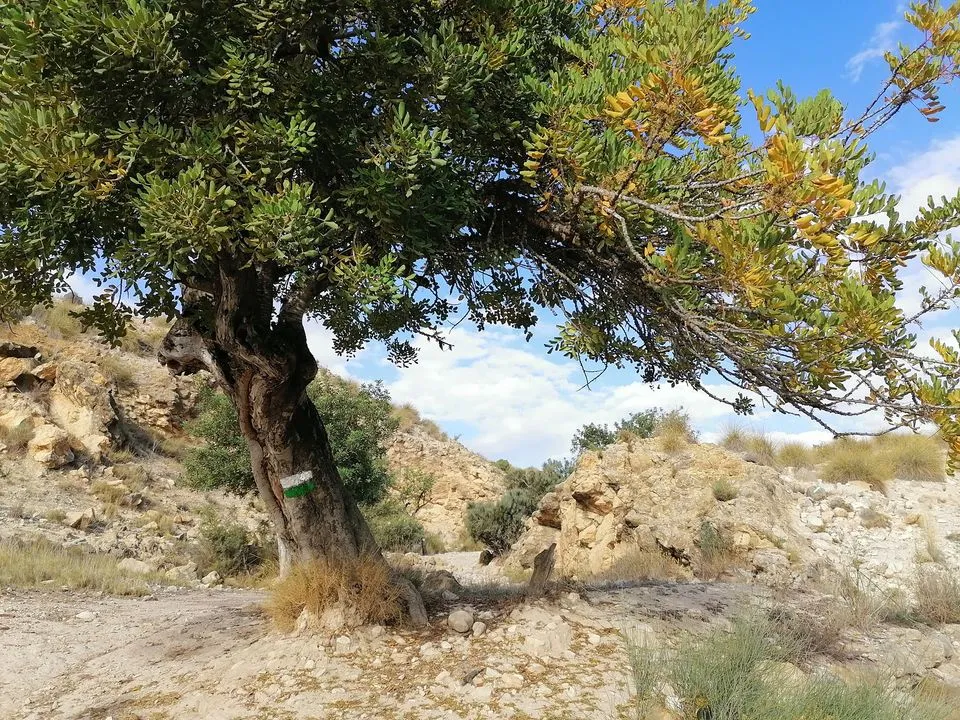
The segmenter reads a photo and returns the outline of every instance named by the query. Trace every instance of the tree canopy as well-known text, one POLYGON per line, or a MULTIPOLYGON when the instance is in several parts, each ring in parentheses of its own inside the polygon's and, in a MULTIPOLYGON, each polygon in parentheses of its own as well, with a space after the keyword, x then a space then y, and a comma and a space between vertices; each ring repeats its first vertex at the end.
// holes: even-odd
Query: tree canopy
MULTIPOLYGON (((583 361, 635 367, 645 380, 698 385, 712 371, 747 391, 767 391, 775 407, 824 421, 821 411, 855 414, 881 407, 897 423, 935 421, 960 456, 960 355, 938 342, 939 360, 918 358, 911 323, 957 297, 960 246, 939 236, 960 221, 960 199, 933 201, 914 219, 901 219, 883 185, 866 180, 867 138, 904 107, 915 106, 931 121, 942 111, 937 88, 955 77, 960 49, 960 3, 916 2, 907 13, 919 41, 888 56, 891 78, 868 109, 850 114, 826 91, 802 100, 782 85, 766 93, 743 89, 733 64, 733 49, 753 8, 748 0, 597 0, 453 0, 25 0, 0 7, 0 306, 46 299, 78 271, 100 280, 106 289, 84 318, 115 337, 134 308, 146 315, 196 313, 198 329, 243 314, 248 326, 228 343, 220 335, 210 350, 244 358, 269 374, 281 361, 290 325, 315 317, 333 331, 335 350, 349 352, 372 340, 385 342, 395 362, 411 362, 417 336, 443 341, 440 330, 454 317, 530 330, 542 306, 566 318, 550 348, 583 361), (918 256, 944 279, 917 316, 906 318, 894 303, 905 263, 918 256)), ((747 412, 754 402, 745 394, 729 402, 747 412)))

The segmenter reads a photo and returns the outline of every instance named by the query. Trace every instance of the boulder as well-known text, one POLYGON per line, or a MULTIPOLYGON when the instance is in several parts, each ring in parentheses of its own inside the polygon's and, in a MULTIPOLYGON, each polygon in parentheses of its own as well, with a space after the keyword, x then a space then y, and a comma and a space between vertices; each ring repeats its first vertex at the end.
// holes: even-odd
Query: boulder
POLYGON ((420 591, 426 597, 440 597, 446 592, 457 594, 462 592, 463 588, 451 572, 444 570, 426 572, 421 584, 420 591))
POLYGON ((95 364, 74 360, 60 362, 57 371, 57 381, 50 394, 49 403, 50 416, 58 425, 79 441, 83 448, 95 461, 99 461, 110 446, 119 429, 119 419, 110 397, 107 381, 95 364))
POLYGON ((133 558, 124 558, 118 562, 118 568, 123 571, 135 574, 147 575, 156 572, 156 567, 144 561, 133 558))
POLYGON ((201 579, 201 583, 207 586, 211 586, 219 584, 223 581, 219 573, 215 571, 211 571, 201 579))
POLYGON ((37 364, 36 360, 32 358, 5 357, 0 359, 0 386, 10 383, 16 384, 21 377, 29 374, 37 364))
POLYGON ((34 367, 31 373, 33 376, 46 383, 53 384, 56 382, 58 370, 58 365, 53 362, 47 362, 34 367))
POLYGON ((456 632, 465 634, 472 631, 474 622, 474 617, 472 613, 466 610, 460 609, 450 613, 448 617, 448 626, 456 632))
POLYGON ((64 524, 72 528, 82 530, 87 530, 97 517, 93 508, 89 508, 83 511, 74 511, 66 513, 64 520, 64 524))
POLYGON ((807 548, 805 529, 795 525, 786 509, 795 505, 795 498, 774 468, 747 462, 719 446, 691 443, 679 454, 665 453, 657 439, 634 440, 630 443, 617 443, 600 452, 584 452, 573 474, 543 498, 523 534, 504 561, 507 567, 531 568, 538 553, 555 541, 557 571, 564 576, 581 577, 605 572, 629 553, 640 551, 667 553, 685 566, 697 563, 701 555, 701 534, 708 523, 727 545, 749 563, 751 555, 765 551, 757 557, 756 572, 769 574, 778 584, 788 582, 794 572, 788 557, 779 547, 807 548), (718 480, 726 480, 740 489, 736 502, 717 502, 712 489, 718 480))
POLYGON ((74 456, 69 435, 58 427, 51 424, 43 424, 34 428, 33 437, 28 441, 27 448, 28 455, 35 461, 51 469, 60 468, 74 460, 74 456))

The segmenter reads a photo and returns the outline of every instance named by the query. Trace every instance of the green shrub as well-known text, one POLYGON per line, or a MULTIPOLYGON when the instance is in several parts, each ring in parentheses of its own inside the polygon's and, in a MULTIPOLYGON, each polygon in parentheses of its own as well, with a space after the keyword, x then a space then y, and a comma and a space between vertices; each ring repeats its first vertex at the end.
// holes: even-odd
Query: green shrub
MULTIPOLYGON (((359 385, 336 377, 324 370, 308 388, 308 392, 324 422, 336 464, 345 485, 358 502, 372 504, 382 498, 390 481, 385 459, 385 443, 398 424, 391 416, 389 397, 381 384, 359 385)), ((188 484, 199 489, 219 488, 241 494, 251 491, 255 487, 247 444, 241 433, 235 409, 228 397, 205 386, 200 393, 198 417, 188 426, 189 433, 207 442, 204 446, 188 450, 184 459, 185 475, 188 484)))
POLYGON ((539 499, 528 490, 515 488, 507 491, 499 501, 471 503, 468 507, 466 522, 467 529, 472 539, 483 544, 495 554, 501 554, 507 551, 519 537, 525 526, 527 519, 537 507, 539 499))
POLYGON ((653 436, 658 423, 664 417, 664 413, 659 408, 634 413, 617 422, 612 429, 608 426, 595 423, 591 423, 584 425, 577 430, 572 440, 572 452, 575 458, 587 450, 600 450, 617 441, 618 437, 649 438, 653 436))
POLYGON ((402 506, 410 515, 414 515, 429 502, 431 492, 436 482, 436 478, 433 474, 414 468, 405 468, 395 476, 392 483, 395 495, 402 506))
POLYGON ((223 578, 250 573, 258 569, 268 555, 265 548, 256 537, 240 524, 222 521, 210 511, 204 513, 204 518, 200 526, 200 537, 195 552, 194 558, 202 575, 216 570, 223 578))
POLYGON ((712 490, 714 496, 718 501, 725 502, 735 499, 738 495, 739 489, 726 478, 720 478, 713 483, 712 490))
POLYGON ((396 499, 387 498, 372 506, 364 507, 363 511, 374 537, 382 550, 394 552, 419 552, 421 548, 421 543, 425 541, 425 535, 423 525, 409 514, 396 499))

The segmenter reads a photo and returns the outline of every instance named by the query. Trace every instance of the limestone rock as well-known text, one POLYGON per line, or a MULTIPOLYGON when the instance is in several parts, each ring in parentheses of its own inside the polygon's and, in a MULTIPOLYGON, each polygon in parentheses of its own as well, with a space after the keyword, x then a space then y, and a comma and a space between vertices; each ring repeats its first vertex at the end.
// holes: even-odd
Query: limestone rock
POLYGON ((110 398, 107 379, 101 374, 96 365, 75 360, 69 360, 59 364, 56 383, 49 397, 49 409, 51 418, 62 428, 78 440, 85 450, 95 460, 99 460, 111 444, 112 439, 118 432, 119 419, 110 398))
POLYGON ((691 443, 681 454, 664 453, 657 440, 635 440, 631 443, 610 445, 601 452, 586 452, 569 478, 545 497, 506 561, 508 565, 530 568, 536 555, 552 543, 557 542, 556 560, 559 573, 568 577, 606 571, 624 555, 637 549, 668 553, 683 565, 698 563, 702 528, 708 522, 738 553, 748 558, 759 552, 757 569, 775 576, 778 582, 789 582, 793 572, 789 558, 780 547, 808 547, 803 529, 795 526, 785 509, 797 503, 776 469, 748 462, 718 446, 691 443), (736 485, 740 492, 734 501, 719 503, 713 495, 713 484, 722 478, 736 485))
POLYGON ((136 574, 147 575, 156 572, 156 567, 144 561, 134 558, 124 558, 118 562, 118 568, 123 571, 136 574))
POLYGON ((472 631, 474 621, 474 617, 472 613, 463 609, 451 612, 448 617, 448 626, 453 630, 459 633, 467 633, 472 631))
POLYGON ((32 358, 5 357, 0 359, 0 387, 9 383, 16 383, 21 376, 29 374, 32 369, 37 365, 37 361, 32 358))
POLYGON ((425 504, 415 515, 427 532, 437 535, 449 547, 454 547, 465 531, 465 514, 469 503, 479 501, 496 501, 504 492, 504 472, 489 461, 464 447, 457 441, 433 436, 423 426, 415 425, 410 430, 396 432, 387 449, 387 457, 390 468, 398 478, 407 470, 415 470, 431 474, 436 479, 425 504))
POLYGON ((57 426, 50 424, 43 424, 34 428, 33 435, 27 445, 28 455, 35 461, 49 468, 60 468, 74 460, 74 454, 71 447, 70 437, 57 426))
POLYGON ((97 517, 93 508, 89 508, 83 511, 77 511, 69 512, 65 515, 64 524, 74 529, 87 530, 97 517))
POLYGON ((219 573, 215 571, 211 571, 201 579, 201 583, 205 585, 210 586, 216 585, 222 582, 222 579, 219 573))

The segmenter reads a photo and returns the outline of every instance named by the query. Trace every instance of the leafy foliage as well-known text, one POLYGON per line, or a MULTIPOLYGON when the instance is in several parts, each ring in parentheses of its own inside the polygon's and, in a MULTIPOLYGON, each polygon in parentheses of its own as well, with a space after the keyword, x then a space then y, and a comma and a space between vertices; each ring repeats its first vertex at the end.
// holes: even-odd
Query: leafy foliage
MULTIPOLYGON (((932 341, 940 359, 919 361, 912 323, 956 299, 960 285, 960 243, 938 238, 960 222, 960 198, 933 200, 913 219, 898 218, 895 198, 870 178, 866 139, 904 107, 915 106, 933 122, 943 109, 937 89, 960 74, 960 5, 914 2, 904 17, 919 33, 918 43, 889 53, 890 79, 874 104, 850 117, 828 91, 803 99, 781 84, 765 93, 742 89, 731 51, 753 9, 749 0, 599 0, 484 0, 474 3, 288 0, 163 0, 25 0, 0 7, 0 309, 48 301, 77 270, 91 274, 105 288, 81 317, 113 339, 122 334, 134 310, 121 298, 120 287, 134 294, 137 313, 173 316, 188 308, 191 327, 214 349, 280 375, 290 362, 283 348, 304 347, 302 319, 315 316, 333 332, 335 350, 347 353, 380 339, 400 364, 414 359, 413 337, 435 338, 455 310, 482 327, 494 321, 530 332, 541 305, 566 317, 549 348, 585 363, 634 366, 646 381, 700 383, 712 370, 747 391, 766 388, 777 409, 818 417, 880 407, 894 423, 937 422, 957 462, 960 458, 960 355, 948 343, 932 341), (906 318, 894 302, 905 262, 917 255, 940 279, 916 316, 906 318)), ((745 394, 725 401, 748 413, 756 401, 745 394)))
POLYGON ((466 525, 471 538, 483 544, 495 554, 501 554, 507 551, 519 537, 525 527, 526 521, 536 508, 540 499, 526 489, 515 488, 507 491, 498 502, 477 502, 469 504, 466 519, 466 525))
POLYGON ((664 415, 663 411, 655 408, 650 410, 636 412, 615 423, 613 429, 606 425, 591 423, 582 426, 575 432, 571 445, 572 454, 576 457, 588 450, 599 450, 615 442, 620 435, 628 434, 637 438, 647 438, 652 437, 660 420, 664 415))
POLYGON ((402 552, 419 551, 421 544, 425 539, 424 527, 396 500, 388 498, 381 501, 375 505, 363 508, 364 515, 380 548, 387 551, 402 552))
MULTIPOLYGON (((382 498, 390 482, 385 460, 385 443, 397 425, 392 418, 389 396, 380 384, 357 385, 323 372, 309 388, 309 393, 323 419, 334 450, 334 459, 345 484, 358 502, 369 504, 375 503, 382 498)), ((221 488, 236 493, 250 492, 255 487, 247 444, 240 430, 236 412, 230 400, 223 394, 207 387, 201 389, 198 418, 188 427, 191 433, 207 442, 204 446, 190 450, 184 460, 185 474, 188 484, 201 489, 221 488)))

